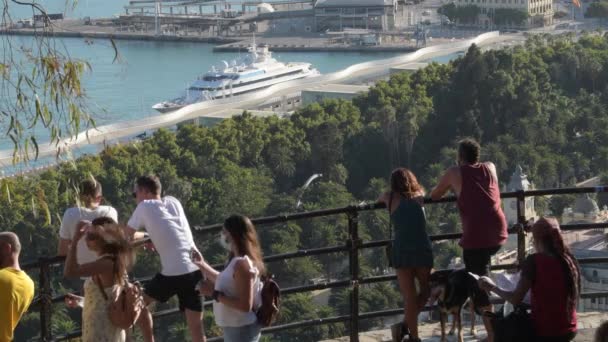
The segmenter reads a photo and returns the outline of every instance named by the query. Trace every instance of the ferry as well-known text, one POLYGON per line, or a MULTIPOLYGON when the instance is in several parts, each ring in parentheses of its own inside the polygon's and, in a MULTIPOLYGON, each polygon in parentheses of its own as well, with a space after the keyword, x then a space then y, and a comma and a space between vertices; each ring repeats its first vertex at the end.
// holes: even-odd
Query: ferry
POLYGON ((286 63, 280 62, 273 58, 267 45, 256 46, 255 41, 248 48, 248 52, 243 58, 229 62, 223 60, 219 66, 212 66, 210 70, 198 78, 186 89, 185 94, 175 99, 155 104, 152 108, 162 113, 167 113, 191 104, 199 102, 232 97, 266 88, 276 84, 292 80, 316 76, 321 73, 309 63, 296 62, 286 63))

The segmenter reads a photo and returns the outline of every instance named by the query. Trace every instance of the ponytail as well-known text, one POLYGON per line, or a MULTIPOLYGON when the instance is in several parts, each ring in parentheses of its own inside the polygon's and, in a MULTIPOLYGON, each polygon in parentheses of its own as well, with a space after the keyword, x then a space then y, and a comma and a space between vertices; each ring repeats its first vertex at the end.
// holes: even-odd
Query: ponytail
POLYGON ((571 315, 576 308, 580 292, 581 284, 580 269, 578 263, 568 247, 564 242, 558 222, 555 218, 541 218, 532 225, 532 231, 534 239, 543 245, 546 250, 557 257, 561 262, 565 277, 567 296, 567 314, 571 315))
POLYGON ((567 304, 568 302, 567 312, 569 316, 571 315, 573 310, 575 310, 577 305, 581 287, 580 270, 578 263, 568 247, 564 243, 560 230, 555 229, 550 232, 549 236, 546 237, 545 242, 550 252, 554 254, 558 257, 562 265, 564 271, 567 291, 567 304))

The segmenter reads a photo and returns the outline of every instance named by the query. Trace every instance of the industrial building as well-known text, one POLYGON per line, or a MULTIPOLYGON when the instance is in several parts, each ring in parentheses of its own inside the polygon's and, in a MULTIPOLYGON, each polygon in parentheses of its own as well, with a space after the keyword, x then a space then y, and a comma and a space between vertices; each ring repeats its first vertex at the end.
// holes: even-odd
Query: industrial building
POLYGON ((317 31, 342 31, 345 29, 359 29, 385 31, 394 30, 397 10, 397 0, 316 0, 314 4, 314 16, 315 26, 317 31))

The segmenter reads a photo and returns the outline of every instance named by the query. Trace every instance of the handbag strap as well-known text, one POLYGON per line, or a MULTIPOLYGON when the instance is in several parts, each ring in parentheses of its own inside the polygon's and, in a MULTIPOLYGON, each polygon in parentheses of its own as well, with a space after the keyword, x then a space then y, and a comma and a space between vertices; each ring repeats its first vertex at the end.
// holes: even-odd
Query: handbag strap
MULTIPOLYGON (((102 295, 106 301, 109 300, 109 299, 102 284, 101 279, 99 275, 95 275, 91 277, 95 283, 96 283, 102 295)), ((107 258, 111 260, 113 264, 113 274, 115 274, 116 268, 117 267, 115 257, 112 255, 105 254, 107 255, 102 255, 101 258, 107 258)))
POLYGON ((102 284, 101 285, 101 280, 98 275, 96 275, 92 277, 94 282, 96 283, 102 295, 107 302, 109 299, 102 284))
POLYGON ((392 224, 392 214, 391 212, 392 206, 393 192, 391 191, 389 195, 389 199, 387 209, 388 209, 389 219, 389 235, 391 241, 393 239, 392 234, 393 229, 392 224))

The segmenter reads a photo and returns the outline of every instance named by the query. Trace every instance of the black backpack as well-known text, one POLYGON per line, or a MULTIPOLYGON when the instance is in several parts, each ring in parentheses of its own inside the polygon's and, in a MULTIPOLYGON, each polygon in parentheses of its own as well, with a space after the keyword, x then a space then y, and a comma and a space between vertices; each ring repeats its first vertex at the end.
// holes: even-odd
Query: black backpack
POLYGON ((278 285, 274 280, 272 275, 267 276, 263 276, 261 280, 263 284, 261 292, 261 304, 256 313, 257 319, 259 324, 265 327, 272 325, 278 317, 280 305, 280 289, 278 285))
POLYGON ((534 329, 530 315, 528 312, 529 307, 525 304, 515 305, 513 312, 512 312, 505 317, 502 313, 494 314, 489 314, 492 319, 492 324, 494 329, 495 339, 496 342, 509 342, 513 341, 524 342, 531 342, 535 341, 535 334, 534 329))

